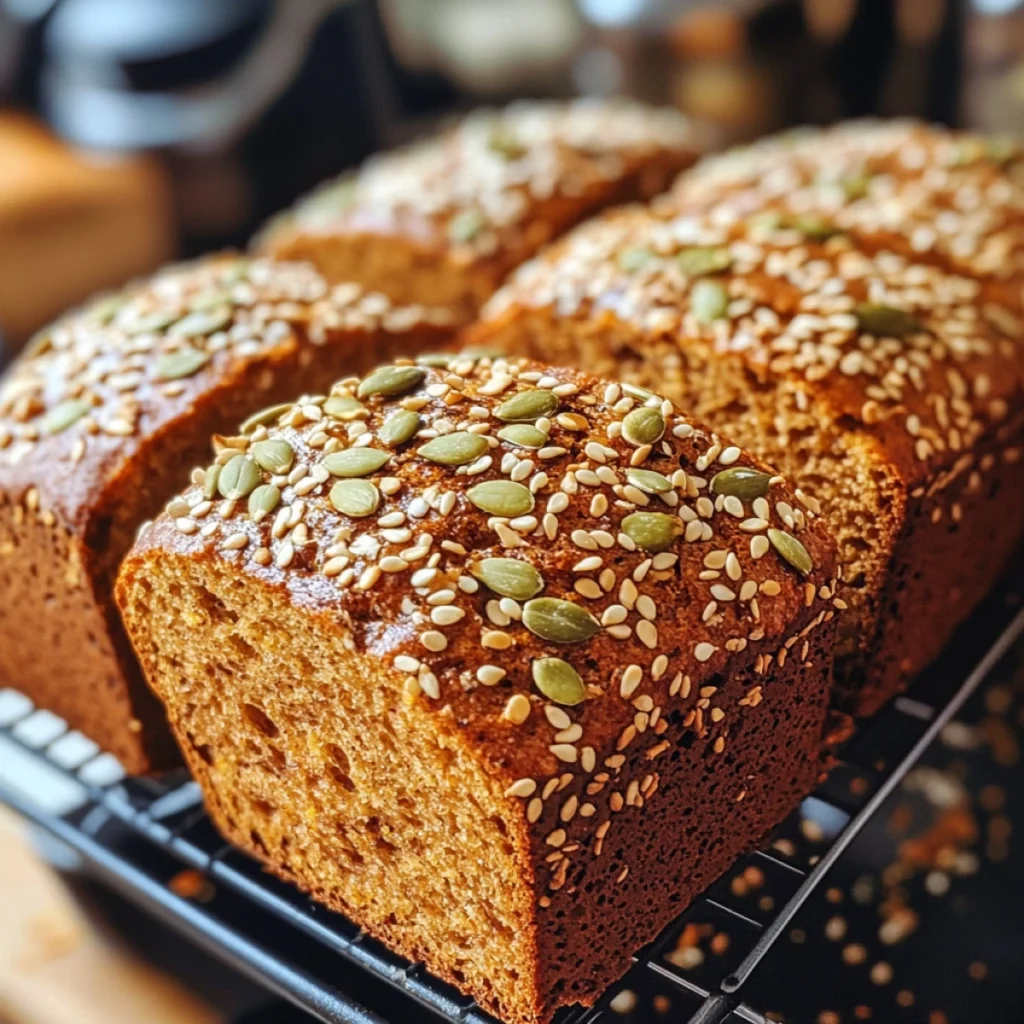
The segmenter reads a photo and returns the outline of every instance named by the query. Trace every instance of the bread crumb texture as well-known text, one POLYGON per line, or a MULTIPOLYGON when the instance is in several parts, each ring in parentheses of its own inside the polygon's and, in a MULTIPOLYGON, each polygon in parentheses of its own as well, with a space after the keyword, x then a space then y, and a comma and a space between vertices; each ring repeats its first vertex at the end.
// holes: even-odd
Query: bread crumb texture
POLYGON ((421 142, 372 158, 359 171, 326 184, 268 225, 257 247, 276 257, 312 260, 330 280, 358 280, 402 302, 426 302, 451 309, 461 320, 471 317, 511 268, 534 254, 546 242, 590 214, 613 203, 651 197, 665 188, 678 171, 692 163, 706 142, 703 132, 674 110, 650 108, 628 101, 521 102, 499 110, 478 110, 421 142))
POLYGON ((1019 149, 1004 142, 903 122, 863 123, 783 136, 701 162, 650 208, 615 211, 582 226, 520 269, 487 306, 471 340, 652 386, 781 468, 836 536, 850 613, 840 629, 838 703, 858 715, 873 712, 928 663, 995 580, 1021 535, 1024 482, 1020 461, 1024 434, 1024 166, 1019 149))
POLYGON ((213 459, 141 534, 120 575, 117 598, 148 678, 161 698, 218 825, 231 840, 511 1022, 547 1021, 561 1004, 594 1001, 640 947, 786 813, 817 779, 837 608, 834 547, 814 514, 774 471, 648 390, 523 361, 457 355, 399 362, 250 420, 244 432, 217 440, 213 459))
POLYGON ((118 294, 102 297, 37 335, 0 385, 0 679, 63 717, 117 755, 129 770, 139 771, 175 756, 161 711, 142 681, 112 602, 113 577, 141 522, 151 517, 187 480, 188 468, 208 450, 210 434, 236 425, 245 414, 306 389, 326 387, 340 374, 364 368, 383 356, 412 352, 447 337, 450 318, 444 312, 393 306, 388 300, 353 286, 330 287, 311 267, 221 256, 169 269, 118 294))

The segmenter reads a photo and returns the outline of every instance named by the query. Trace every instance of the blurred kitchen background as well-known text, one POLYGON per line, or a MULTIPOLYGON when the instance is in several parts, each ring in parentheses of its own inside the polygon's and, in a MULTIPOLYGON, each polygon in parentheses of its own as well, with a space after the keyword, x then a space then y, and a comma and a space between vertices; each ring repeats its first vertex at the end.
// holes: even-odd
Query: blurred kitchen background
POLYGON ((1011 131, 1024 119, 1024 4, 1008 0, 573 0, 0 0, 0 324, 8 358, 39 325, 96 289, 113 285, 172 257, 244 242, 258 223, 316 182, 417 133, 453 110, 525 96, 628 93, 718 123, 728 139, 744 139, 784 125, 868 114, 900 114, 1011 131))
MULTIPOLYGON (((456 110, 523 97, 627 93, 715 123, 729 141, 744 140, 787 125, 871 114, 915 116, 983 129, 1016 132, 1024 128, 1024 0, 431 0, 0 0, 0 368, 41 325, 88 295, 146 272, 168 259, 245 242, 257 225, 305 190, 375 151, 405 141, 456 110)), ((280 1024, 307 1019, 172 939, 76 872, 74 860, 61 865, 75 895, 73 902, 23 842, 23 828, 0 816, 0 1019, 78 1024, 226 1020, 280 1024), (167 985, 171 975, 189 980, 189 993, 167 985), (111 930, 129 938, 115 947, 106 939, 111 930)), ((964 989, 968 955, 1019 960, 1019 885, 1020 857, 1007 859, 997 843, 986 868, 925 946, 909 947, 896 999, 887 993, 875 1021, 946 1024, 946 1012, 927 1012, 904 997, 912 981, 939 974, 980 1013, 949 1019, 1003 1022, 1005 1006, 1019 1006, 1019 969, 1005 962, 987 996, 964 989), (959 941, 964 965, 950 958, 959 941)), ((996 784, 1020 805, 1017 763, 1024 740, 1024 675, 1017 673, 1012 700, 996 693, 1006 727, 992 726, 991 690, 977 702, 978 758, 965 800, 989 807, 992 835, 1010 832, 1002 801, 984 803, 996 784)), ((866 981, 855 973, 845 976, 856 992, 840 993, 833 942, 810 973, 829 987, 828 997, 810 989, 796 1001, 784 971, 763 1005, 785 1007, 799 1024, 836 1024, 831 1006, 860 1000, 866 981)), ((855 865, 884 877, 885 824, 855 865)), ((670 950, 670 964, 698 971, 706 954, 695 945, 670 950)), ((708 944, 707 963, 728 946, 702 921, 690 937, 708 944)), ((621 1020, 642 1020, 642 992, 630 993, 621 1020)), ((821 945, 819 926, 801 919, 792 932, 821 945)), ((807 914, 831 918, 832 889, 807 914)), ((66 852, 50 843, 44 859, 60 864, 66 852)), ((824 835, 822 822, 810 819, 804 838, 824 835)), ((985 963, 970 962, 972 986, 985 963)))

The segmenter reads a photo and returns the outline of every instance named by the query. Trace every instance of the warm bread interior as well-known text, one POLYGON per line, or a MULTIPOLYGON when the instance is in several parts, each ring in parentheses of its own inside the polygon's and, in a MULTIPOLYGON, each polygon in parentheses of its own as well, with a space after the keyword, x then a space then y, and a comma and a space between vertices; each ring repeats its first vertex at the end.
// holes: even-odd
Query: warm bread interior
POLYGON ((443 716, 424 716, 403 699, 403 675, 354 651, 328 613, 295 607, 264 583, 236 573, 229 564, 175 558, 151 562, 147 571, 130 576, 132 618, 150 621, 145 639, 135 638, 150 675, 175 696, 169 710, 178 736, 187 738, 185 754, 208 797, 215 821, 229 839, 254 852, 284 878, 319 879, 313 894, 359 921, 411 959, 450 964, 450 980, 482 996, 521 990, 524 1008, 537 1002, 528 977, 520 978, 516 967, 536 960, 528 852, 517 847, 513 820, 523 814, 518 802, 504 797, 494 777, 454 728, 445 728, 443 716), (187 629, 188 644, 174 640, 187 629))

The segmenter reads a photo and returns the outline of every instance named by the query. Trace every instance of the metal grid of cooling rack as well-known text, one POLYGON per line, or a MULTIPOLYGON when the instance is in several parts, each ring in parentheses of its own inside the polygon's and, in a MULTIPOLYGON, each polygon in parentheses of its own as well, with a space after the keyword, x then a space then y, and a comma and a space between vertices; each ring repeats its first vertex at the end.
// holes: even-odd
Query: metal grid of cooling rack
MULTIPOLYGON (((216 955, 328 1024, 383 1024, 411 1019, 458 1024, 495 1024, 494 1019, 449 986, 393 954, 342 917, 317 906, 294 889, 266 875, 254 861, 223 843, 203 810, 198 788, 183 772, 160 778, 124 778, 115 762, 54 717, 11 690, 0 690, 0 743, 41 765, 61 796, 40 804, 11 767, 0 761, 0 799, 75 850, 99 878, 216 955)), ((960 632, 936 667, 843 746, 831 775, 772 836, 765 846, 744 858, 634 960, 630 983, 666 986, 673 992, 674 1021, 696 1024, 763 1024, 764 1016, 742 1001, 745 982, 857 834, 866 826, 926 748, 1024 633, 1019 584, 997 592, 960 632), (705 973, 676 970, 669 952, 689 921, 710 919, 728 922, 734 939, 731 954, 705 973), (729 883, 753 868, 766 882, 756 903, 729 883), (810 831, 817 843, 802 842, 810 831)), ((610 1011, 611 993, 594 1008, 563 1010, 556 1024, 602 1024, 623 1019, 610 1011)))

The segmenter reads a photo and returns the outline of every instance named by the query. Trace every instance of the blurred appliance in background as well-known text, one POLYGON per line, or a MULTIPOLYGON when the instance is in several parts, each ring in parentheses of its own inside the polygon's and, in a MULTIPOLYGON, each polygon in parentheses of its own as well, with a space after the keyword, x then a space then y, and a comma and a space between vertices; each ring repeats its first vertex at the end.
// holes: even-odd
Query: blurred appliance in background
POLYGON ((25 38, 14 84, 14 102, 39 112, 59 134, 77 146, 104 152, 155 152, 165 161, 173 183, 182 253, 241 243, 262 220, 314 183, 395 140, 397 70, 387 53, 374 2, 359 0, 0 0, 0 7, 25 38))

